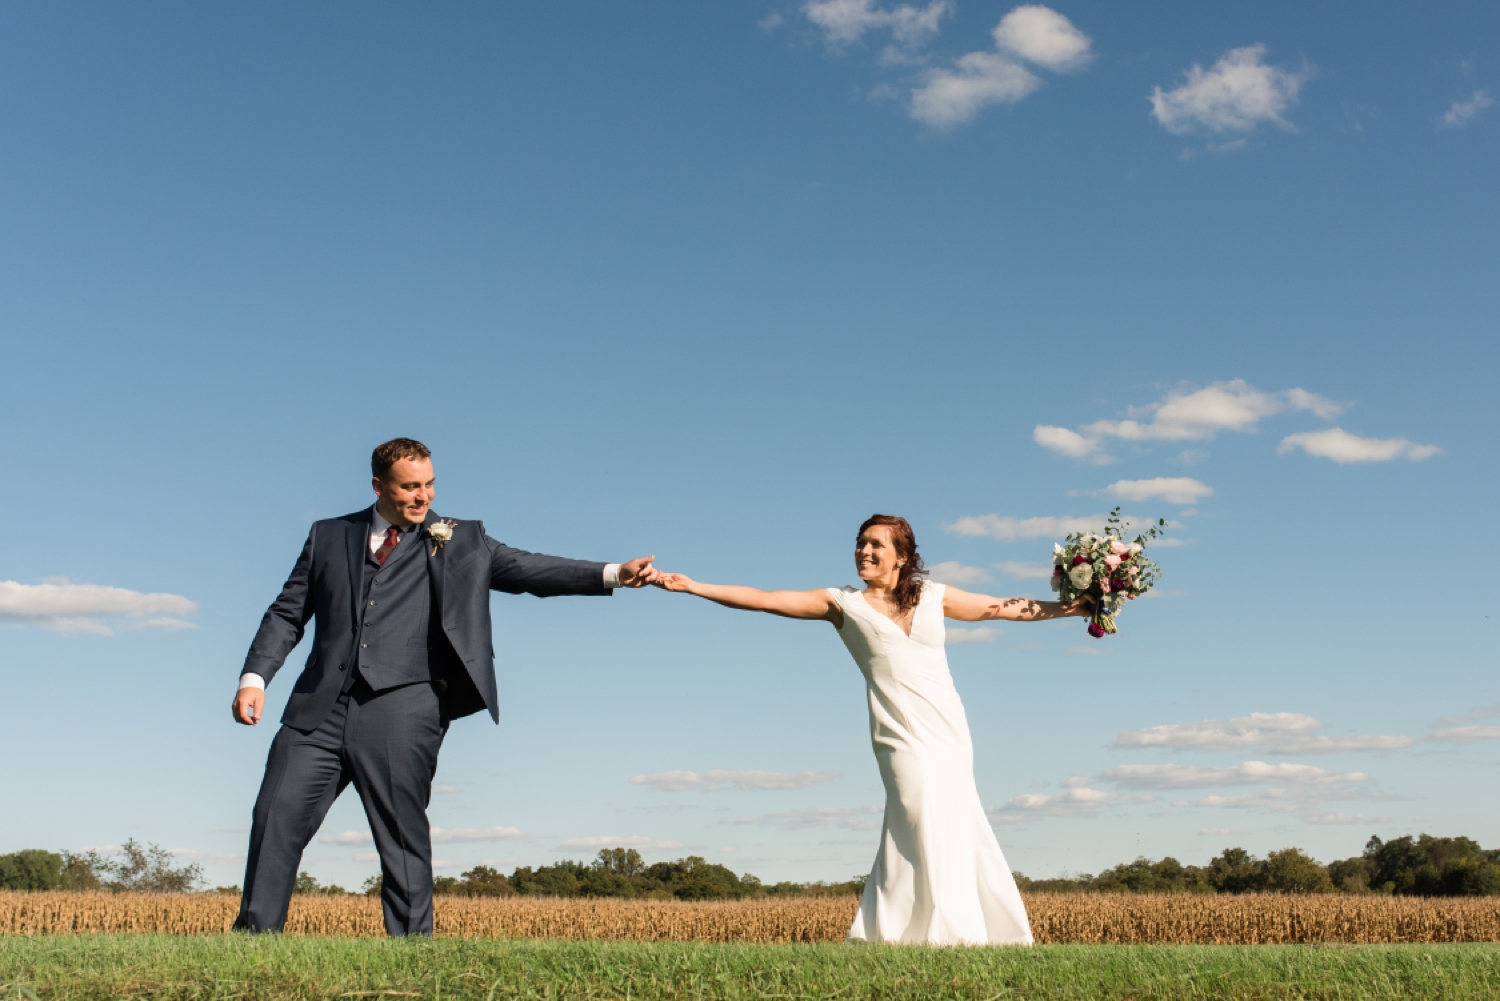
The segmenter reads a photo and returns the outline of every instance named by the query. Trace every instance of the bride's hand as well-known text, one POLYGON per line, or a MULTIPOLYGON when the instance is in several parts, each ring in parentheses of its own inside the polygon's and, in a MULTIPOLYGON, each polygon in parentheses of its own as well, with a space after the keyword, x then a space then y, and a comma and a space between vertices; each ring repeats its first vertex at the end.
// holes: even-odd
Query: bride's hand
POLYGON ((693 581, 685 575, 676 573, 658 572, 657 576, 650 582, 655 586, 669 591, 680 592, 688 592, 693 581))
POLYGON ((1093 617, 1095 598, 1091 595, 1081 595, 1066 607, 1065 615, 1081 617, 1093 617))

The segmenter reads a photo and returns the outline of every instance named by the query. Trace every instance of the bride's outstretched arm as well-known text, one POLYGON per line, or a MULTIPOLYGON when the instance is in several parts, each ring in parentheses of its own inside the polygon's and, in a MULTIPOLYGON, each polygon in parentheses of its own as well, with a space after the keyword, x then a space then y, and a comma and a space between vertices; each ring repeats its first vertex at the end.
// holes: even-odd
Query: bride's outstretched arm
POLYGON ((666 590, 692 594, 731 608, 764 612, 791 618, 813 620, 821 619, 842 626, 843 612, 836 600, 826 590, 796 591, 785 590, 767 591, 745 586, 707 584, 695 581, 681 574, 661 572, 653 584, 666 590))
POLYGON ((962 621, 1006 620, 1017 621, 1039 621, 1067 617, 1086 617, 1092 614, 1092 601, 1086 598, 1069 604, 1053 601, 1041 601, 1020 597, 1000 598, 966 592, 950 585, 944 589, 944 613, 946 617, 962 621))

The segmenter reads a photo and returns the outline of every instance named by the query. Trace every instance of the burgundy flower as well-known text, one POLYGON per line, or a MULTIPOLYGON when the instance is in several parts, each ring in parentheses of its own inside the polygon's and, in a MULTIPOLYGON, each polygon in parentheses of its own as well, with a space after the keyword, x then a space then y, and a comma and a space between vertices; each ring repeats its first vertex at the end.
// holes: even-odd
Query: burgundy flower
POLYGON ((1055 565, 1053 576, 1063 576, 1064 571, 1061 565, 1055 565))
POLYGON ((1098 623, 1092 622, 1089 625, 1087 630, 1090 635, 1095 638, 1102 638, 1105 634, 1104 630, 1098 623))
POLYGON ((1074 557, 1072 561, 1072 566, 1077 566, 1085 562, 1086 562, 1085 557, 1080 554, 1074 557))
POLYGON ((1112 590, 1117 591, 1124 591, 1127 587, 1127 582, 1117 578, 1112 578, 1110 582, 1112 590))

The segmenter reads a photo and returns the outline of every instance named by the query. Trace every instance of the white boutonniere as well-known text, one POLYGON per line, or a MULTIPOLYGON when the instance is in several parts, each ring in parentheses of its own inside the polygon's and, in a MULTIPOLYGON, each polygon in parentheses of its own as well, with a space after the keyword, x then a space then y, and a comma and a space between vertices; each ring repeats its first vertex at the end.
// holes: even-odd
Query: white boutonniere
POLYGON ((448 542, 452 539, 453 531, 458 522, 451 522, 441 519, 428 527, 428 533, 434 544, 432 552, 434 556, 448 542))

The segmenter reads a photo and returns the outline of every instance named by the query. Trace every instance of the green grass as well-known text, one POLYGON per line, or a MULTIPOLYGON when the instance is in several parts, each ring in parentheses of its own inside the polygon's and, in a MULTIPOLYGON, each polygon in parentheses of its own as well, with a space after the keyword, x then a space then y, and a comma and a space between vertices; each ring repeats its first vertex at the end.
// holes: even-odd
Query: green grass
POLYGON ((1500 945, 1376 946, 1054 946, 1033 948, 949 949, 837 945, 801 946, 593 943, 440 939, 404 941, 260 937, 79 936, 0 940, 0 999, 243 999, 366 998, 483 999, 751 999, 766 998, 995 999, 1293 999, 1500 998, 1500 945))

